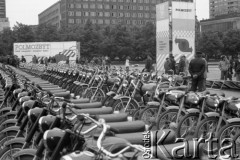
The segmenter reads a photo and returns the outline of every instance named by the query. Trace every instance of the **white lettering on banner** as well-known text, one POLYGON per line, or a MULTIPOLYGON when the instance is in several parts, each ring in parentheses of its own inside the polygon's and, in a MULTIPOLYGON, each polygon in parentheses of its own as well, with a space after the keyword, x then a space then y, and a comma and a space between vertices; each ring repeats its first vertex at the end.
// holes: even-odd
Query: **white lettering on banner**
POLYGON ((176 9, 176 11, 185 12, 192 12, 192 9, 176 9))
POLYGON ((15 49, 16 51, 21 50, 26 50, 37 49, 41 49, 45 50, 50 49, 50 44, 38 44, 30 45, 24 44, 26 45, 15 45, 15 49))

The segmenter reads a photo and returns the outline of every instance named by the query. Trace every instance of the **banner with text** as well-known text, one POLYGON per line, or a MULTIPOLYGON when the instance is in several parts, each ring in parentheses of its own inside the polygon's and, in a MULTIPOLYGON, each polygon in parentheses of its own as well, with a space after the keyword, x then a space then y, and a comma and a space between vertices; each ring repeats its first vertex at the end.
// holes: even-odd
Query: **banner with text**
POLYGON ((177 2, 173 1, 172 4, 172 27, 173 47, 173 52, 172 52, 175 57, 175 60, 178 62, 181 56, 185 55, 189 61, 194 56, 195 52, 195 17, 196 15, 195 10, 195 6, 194 2, 177 2))
POLYGON ((157 50, 157 56, 156 54, 157 65, 156 67, 157 71, 163 71, 164 67, 163 68, 165 60, 169 55, 169 16, 169 2, 165 2, 165 3, 158 4, 156 7, 156 40, 157 46, 156 44, 157 50))
POLYGON ((27 62, 31 62, 34 55, 38 58, 38 61, 43 58, 55 57, 55 58, 57 62, 61 61, 65 61, 67 58, 68 56, 70 61, 74 61, 76 60, 76 56, 80 56, 80 43, 78 42, 73 41, 71 42, 40 42, 20 43, 14 43, 14 55, 16 55, 21 59, 22 56, 24 56, 27 62))

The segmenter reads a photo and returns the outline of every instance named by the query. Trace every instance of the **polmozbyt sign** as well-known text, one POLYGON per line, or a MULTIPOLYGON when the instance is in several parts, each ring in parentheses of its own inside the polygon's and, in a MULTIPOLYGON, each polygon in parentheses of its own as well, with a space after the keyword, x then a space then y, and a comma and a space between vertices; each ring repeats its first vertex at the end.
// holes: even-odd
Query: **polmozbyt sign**
POLYGON ((37 52, 35 51, 40 52, 49 52, 49 51, 51 48, 51 44, 46 44, 42 43, 44 44, 14 44, 14 52, 37 52))

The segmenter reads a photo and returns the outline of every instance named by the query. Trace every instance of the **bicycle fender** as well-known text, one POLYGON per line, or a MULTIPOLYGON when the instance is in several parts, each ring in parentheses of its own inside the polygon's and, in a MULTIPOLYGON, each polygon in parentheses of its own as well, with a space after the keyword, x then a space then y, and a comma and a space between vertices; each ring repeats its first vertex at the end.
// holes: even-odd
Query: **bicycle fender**
POLYGON ((24 144, 25 142, 25 138, 19 137, 17 138, 15 138, 5 142, 4 145, 5 146, 10 146, 14 144, 24 144))
POLYGON ((174 109, 179 109, 179 106, 170 106, 166 107, 167 110, 174 109))
POLYGON ((15 159, 17 159, 17 157, 22 157, 20 156, 28 155, 35 156, 37 151, 38 150, 32 149, 24 149, 14 154, 13 157, 15 159))
POLYGON ((109 92, 105 95, 110 96, 114 97, 116 94, 115 92, 111 91, 109 92))
POLYGON ((12 111, 10 112, 5 114, 4 116, 6 117, 12 115, 16 115, 17 113, 17 111, 12 111))
POLYGON ((220 114, 215 112, 209 112, 205 114, 207 117, 220 117, 220 114))
POLYGON ((20 128, 20 126, 13 126, 6 128, 0 132, 0 134, 4 134, 10 131, 17 131, 18 132, 20 128))
POLYGON ((11 123, 15 123, 16 124, 18 120, 16 119, 9 119, 5 121, 0 125, 4 125, 3 126, 11 123))
POLYGON ((114 100, 118 100, 124 98, 125 98, 129 99, 130 97, 119 95, 117 95, 113 97, 114 100))
POLYGON ((0 112, 3 113, 1 112, 11 111, 12 107, 5 107, 1 109, 0 112))
POLYGON ((230 118, 232 119, 228 119, 227 122, 231 124, 234 123, 240 123, 240 118, 230 118))
POLYGON ((187 112, 190 113, 200 113, 199 109, 191 108, 192 109, 188 109, 187 112))

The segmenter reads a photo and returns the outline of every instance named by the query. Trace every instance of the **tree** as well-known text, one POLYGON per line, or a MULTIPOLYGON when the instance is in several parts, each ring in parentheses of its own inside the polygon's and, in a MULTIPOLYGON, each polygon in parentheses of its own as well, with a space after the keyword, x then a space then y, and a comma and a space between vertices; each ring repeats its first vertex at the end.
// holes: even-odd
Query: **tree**
POLYGON ((224 45, 223 52, 228 55, 237 56, 240 52, 240 30, 231 30, 227 32, 226 32, 223 37, 223 43, 224 45))
POLYGON ((2 33, 0 35, 0 55, 8 55, 13 53, 13 44, 15 41, 15 37, 14 39, 13 31, 9 28, 5 28, 7 29, 4 29, 2 33))
POLYGON ((220 38, 218 33, 214 32, 208 32, 206 33, 202 33, 202 34, 199 39, 198 44, 198 50, 199 50, 207 55, 208 58, 211 58, 218 59, 218 58, 221 54, 221 52, 223 48, 223 44, 220 38))
POLYGON ((17 22, 17 26, 16 24, 13 28, 13 31, 15 39, 15 42, 34 42, 35 40, 34 32, 33 31, 31 27, 27 25, 22 24, 17 22))
POLYGON ((60 39, 56 26, 50 25, 42 24, 38 26, 36 31, 35 34, 35 41, 42 42, 46 42, 59 41, 60 39))

